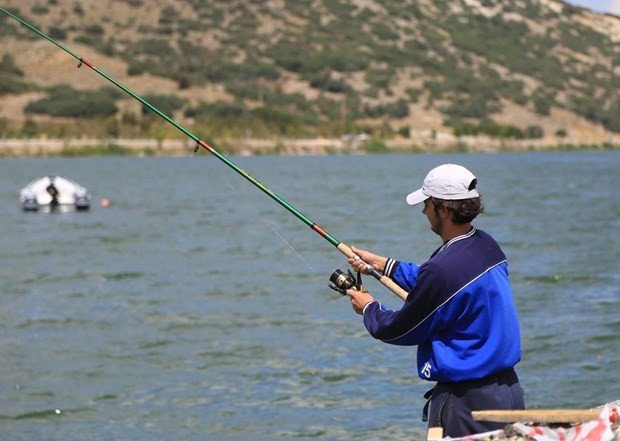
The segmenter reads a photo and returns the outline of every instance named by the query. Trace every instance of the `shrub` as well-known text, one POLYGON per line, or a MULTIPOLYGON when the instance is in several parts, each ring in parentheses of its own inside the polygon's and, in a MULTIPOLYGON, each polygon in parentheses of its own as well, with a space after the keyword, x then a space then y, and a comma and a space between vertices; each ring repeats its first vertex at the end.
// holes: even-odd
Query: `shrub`
POLYGON ((292 133, 301 125, 298 117, 290 112, 271 107, 260 107, 252 110, 251 115, 262 121, 274 129, 279 133, 284 134, 292 133))
POLYGON ((59 40, 65 40, 67 37, 67 31, 61 28, 55 26, 51 26, 48 32, 49 36, 54 39, 59 40))
POLYGON ((114 94, 104 88, 97 91, 78 91, 68 86, 59 86, 54 88, 50 89, 48 97, 42 99, 28 104, 25 109, 25 113, 32 113, 47 114, 53 116, 83 118, 90 119, 114 115, 117 111, 114 94))
POLYGON ((484 119, 489 115, 500 110, 500 106, 498 102, 492 101, 486 97, 481 95, 474 95, 472 96, 466 96, 456 97, 449 106, 443 109, 445 113, 453 117, 484 119))
POLYGON ((549 97, 542 94, 536 94, 533 100, 536 113, 543 116, 547 116, 550 115, 550 112, 552 101, 549 97))
POLYGON ((25 120, 21 129, 21 135, 26 138, 32 138, 37 136, 38 132, 38 126, 36 122, 28 118, 28 119, 25 120))
POLYGON ((405 91, 408 96, 411 102, 416 103, 419 101, 420 96, 423 92, 419 89, 415 88, 409 88, 405 91))
MULTIPOLYGON (((175 96, 169 95, 146 95, 142 97, 153 106, 166 115, 171 116, 173 112, 181 108, 186 104, 187 100, 183 98, 175 96)), ((142 108, 142 115, 153 114, 147 106, 143 105, 142 108)))
POLYGON ((355 47, 340 47, 324 52, 320 55, 320 59, 323 61, 322 65, 329 67, 334 70, 341 72, 349 72, 360 71, 366 69, 370 62, 368 54, 355 47))
POLYGON ((544 129, 540 126, 537 125, 533 126, 528 126, 525 131, 524 133, 524 137, 528 139, 540 139, 544 137, 544 129))
POLYGON ((146 72, 147 70, 147 63, 138 61, 133 59, 129 61, 128 65, 127 74, 130 76, 138 76, 146 72))
POLYGON ((148 55, 165 58, 166 57, 176 57, 176 51, 172 48, 167 40, 161 39, 154 39, 143 39, 137 42, 136 47, 137 52, 148 55))
POLYGON ((374 138, 373 138, 363 144, 363 148, 366 152, 371 153, 382 153, 387 151, 388 150, 386 145, 384 141, 380 139, 374 138))
POLYGON ((389 88, 390 82, 392 78, 392 73, 386 71, 381 69, 368 69, 365 75, 365 79, 368 84, 376 88, 383 89, 389 88))
POLYGON ((5 54, 0 62, 0 73, 8 74, 16 76, 23 76, 24 74, 23 72, 14 62, 13 56, 9 54, 5 54))
POLYGON ((238 102, 232 103, 222 101, 218 101, 214 103, 202 103, 185 111, 185 116, 188 117, 210 116, 214 117, 227 119, 228 118, 239 118, 243 116, 247 113, 247 110, 243 104, 238 102))
POLYGON ((97 24, 93 24, 89 25, 84 26, 84 32, 89 35, 100 37, 104 35, 105 33, 103 27, 97 24))
POLYGON ((275 63, 281 67, 291 72, 310 73, 318 71, 324 68, 319 61, 315 60, 315 55, 311 53, 311 49, 304 44, 291 41, 281 41, 266 50, 267 55, 271 56, 275 63))
POLYGON ((404 127, 402 127, 397 131, 398 135, 402 136, 404 138, 410 138, 410 127, 406 126, 404 127))
MULTIPOLYGON (((519 128, 515 126, 498 124, 489 119, 486 119, 477 125, 456 120, 449 120, 444 124, 452 126, 455 136, 467 136, 486 135, 495 138, 509 138, 522 139, 526 137, 526 133, 519 128)), ((542 137, 544 134, 543 129, 537 126, 532 126, 525 132, 533 138, 538 137, 542 137)))
POLYGON ((31 8, 31 12, 34 14, 39 15, 46 15, 49 11, 49 10, 46 6, 40 5, 35 5, 31 8))
POLYGON ((381 40, 399 40, 399 33, 394 31, 393 28, 383 23, 380 23, 373 25, 372 30, 373 34, 377 36, 381 40))
POLYGON ((409 108, 408 103, 405 99, 401 99, 393 103, 386 104, 386 112, 389 117, 396 118, 404 118, 409 116, 409 108))
POLYGON ((331 78, 329 71, 325 71, 312 75, 309 79, 309 83, 311 87, 333 93, 347 93, 351 91, 351 87, 342 79, 335 79, 331 78))
POLYGON ((456 123, 448 121, 446 125, 453 125, 453 131, 454 135, 458 137, 463 136, 475 136, 479 134, 479 129, 476 125, 469 123, 460 122, 456 123))
POLYGON ((25 92, 35 88, 31 85, 23 81, 14 78, 5 74, 0 73, 0 95, 17 94, 25 92))
POLYGON ((497 138, 508 138, 523 139, 524 135, 522 130, 515 126, 498 124, 491 120, 486 120, 481 122, 479 126, 479 132, 486 135, 497 138))

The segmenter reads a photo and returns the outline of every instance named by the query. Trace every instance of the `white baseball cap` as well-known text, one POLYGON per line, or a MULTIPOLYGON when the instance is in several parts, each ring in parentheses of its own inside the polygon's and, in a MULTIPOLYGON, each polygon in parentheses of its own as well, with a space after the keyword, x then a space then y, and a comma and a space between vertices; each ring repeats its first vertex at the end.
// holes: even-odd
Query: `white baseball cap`
POLYGON ((453 164, 444 164, 433 169, 428 173, 424 180, 422 188, 411 193, 407 196, 406 200, 409 205, 415 205, 420 203, 431 197, 446 200, 460 200, 480 197, 476 189, 477 179, 471 172, 464 167, 453 164))

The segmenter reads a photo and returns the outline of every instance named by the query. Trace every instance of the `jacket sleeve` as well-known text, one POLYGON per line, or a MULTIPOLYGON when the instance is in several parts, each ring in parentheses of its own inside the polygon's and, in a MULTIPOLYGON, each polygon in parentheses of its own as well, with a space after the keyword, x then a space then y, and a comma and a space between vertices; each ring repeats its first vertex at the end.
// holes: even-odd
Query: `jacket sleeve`
MULTIPOLYGON (((443 327, 442 317, 437 311, 439 305, 437 301, 443 288, 443 280, 433 269, 427 265, 415 268, 416 278, 413 289, 401 309, 397 311, 388 310, 385 306, 376 301, 364 310, 364 323, 368 331, 373 337, 394 345, 418 345, 428 340, 429 336, 438 329, 443 327)), ((413 269, 409 264, 401 265, 403 272, 413 269)))
POLYGON ((420 266, 412 262, 411 263, 401 262, 391 258, 389 258, 384 269, 384 274, 396 282, 401 287, 410 293, 416 285, 420 266))

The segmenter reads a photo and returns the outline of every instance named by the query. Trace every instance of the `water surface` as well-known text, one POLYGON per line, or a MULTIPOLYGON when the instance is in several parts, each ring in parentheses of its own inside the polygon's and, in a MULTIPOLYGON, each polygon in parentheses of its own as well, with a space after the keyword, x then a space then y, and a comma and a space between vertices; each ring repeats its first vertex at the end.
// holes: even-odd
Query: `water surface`
MULTIPOLYGON (((0 416, 3 440, 281 440, 306 439, 325 440, 426 439, 421 419, 422 395, 430 386, 415 375, 415 349, 389 346, 371 339, 346 300, 327 288, 328 277, 336 268, 347 269, 345 258, 333 246, 216 158, 204 156, 192 158, 25 158, 0 160, 1 243, 0 290, 0 416), (90 212, 23 213, 17 200, 20 188, 42 174, 62 174, 89 188, 94 202, 90 212), (103 197, 113 202, 107 209, 98 204, 103 197)), ((419 185, 429 168, 449 161, 467 165, 478 177, 487 211, 475 224, 495 236, 507 254, 522 328, 523 360, 518 366, 529 408, 585 408, 620 399, 617 368, 620 363, 620 271, 619 258, 620 202, 617 183, 620 155, 617 151, 533 153, 296 157, 237 157, 234 161, 339 240, 405 260, 424 261, 439 244, 418 207, 407 207, 403 197, 419 185)), ((401 300, 370 278, 365 286, 390 307, 397 308, 401 300)))

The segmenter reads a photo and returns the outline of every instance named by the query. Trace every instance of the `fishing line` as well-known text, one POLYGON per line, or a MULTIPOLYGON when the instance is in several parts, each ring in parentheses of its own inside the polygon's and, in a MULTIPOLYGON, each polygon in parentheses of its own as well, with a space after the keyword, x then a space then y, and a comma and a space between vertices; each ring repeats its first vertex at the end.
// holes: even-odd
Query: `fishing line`
MULTIPOLYGON (((267 219, 266 217, 259 212, 258 214, 263 224, 267 226, 296 256, 313 272, 317 272, 304 257, 283 237, 267 219)), ((227 178, 226 183, 229 188, 239 194, 243 194, 239 187, 235 187, 227 178)))
MULTIPOLYGON (((0 6, 0 11, 17 21, 29 29, 67 53, 79 61, 78 68, 85 65, 138 101, 196 142, 195 153, 202 147, 235 171, 303 222, 318 234, 334 246, 348 258, 360 259, 349 246, 341 242, 299 211, 270 189, 266 187, 224 155, 220 153, 198 137, 134 92, 112 77, 46 34, 0 6)), ((369 264, 365 263, 367 272, 402 299, 406 299, 408 293, 391 279, 379 272, 369 264)))

